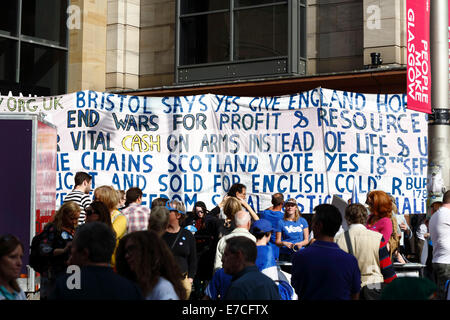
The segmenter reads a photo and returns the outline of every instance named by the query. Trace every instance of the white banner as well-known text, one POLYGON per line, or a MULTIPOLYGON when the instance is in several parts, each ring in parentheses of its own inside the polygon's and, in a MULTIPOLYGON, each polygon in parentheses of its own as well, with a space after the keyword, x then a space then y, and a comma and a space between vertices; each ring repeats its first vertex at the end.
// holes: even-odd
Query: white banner
POLYGON ((367 191, 377 189, 394 195, 398 202, 399 211, 406 214, 425 213, 427 162, 427 114, 406 110, 406 95, 366 94, 338 91, 318 88, 310 91, 282 97, 242 97, 207 94, 196 96, 170 97, 142 97, 90 91, 82 91, 61 96, 36 98, 1 96, 0 101, 0 112, 13 113, 40 113, 58 128, 58 148, 57 207, 61 204, 64 197, 73 187, 73 176, 78 171, 85 171, 93 175, 94 188, 103 185, 111 185, 116 189, 125 190, 133 186, 140 187, 144 193, 144 203, 149 206, 152 200, 159 197, 182 200, 190 211, 195 201, 204 201, 210 210, 220 201, 233 183, 240 182, 247 186, 248 202, 257 212, 269 208, 272 193, 282 192, 286 198, 292 197, 298 200, 302 212, 311 213, 316 205, 330 201, 334 193, 345 199, 349 199, 356 179, 359 200, 365 202, 367 191))

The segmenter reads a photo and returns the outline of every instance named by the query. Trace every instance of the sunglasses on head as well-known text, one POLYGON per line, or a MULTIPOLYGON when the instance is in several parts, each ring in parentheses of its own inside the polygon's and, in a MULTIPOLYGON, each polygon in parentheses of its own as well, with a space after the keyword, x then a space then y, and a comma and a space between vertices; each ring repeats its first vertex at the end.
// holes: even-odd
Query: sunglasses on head
POLYGON ((179 210, 173 207, 170 206, 174 203, 172 201, 168 201, 165 206, 169 211, 174 211, 179 213, 183 215, 186 213, 184 212, 179 210))
POLYGON ((294 207, 297 205, 293 203, 287 203, 286 202, 285 207, 294 207))

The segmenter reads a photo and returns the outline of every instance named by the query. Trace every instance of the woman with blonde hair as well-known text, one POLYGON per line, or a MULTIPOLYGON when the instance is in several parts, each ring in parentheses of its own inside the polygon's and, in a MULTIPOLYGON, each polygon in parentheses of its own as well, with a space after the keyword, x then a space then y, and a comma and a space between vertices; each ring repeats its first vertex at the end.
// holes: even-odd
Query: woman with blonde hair
MULTIPOLYGON (((94 195, 95 201, 100 201, 104 203, 110 212, 111 218, 112 227, 116 234, 116 249, 120 240, 125 236, 127 229, 127 219, 125 215, 119 211, 117 207, 119 202, 119 198, 117 193, 115 189, 110 186, 105 185, 99 187, 94 190, 94 195)), ((115 256, 114 253, 111 262, 112 266, 115 266, 115 256)))
POLYGON ((309 229, 308 222, 302 217, 296 200, 290 197, 284 204, 284 215, 283 219, 279 220, 276 230, 276 237, 275 244, 280 247, 279 260, 282 261, 291 261, 292 255, 296 251, 300 250, 309 243, 309 229))
POLYGON ((103 202, 106 206, 110 212, 112 225, 114 230, 116 234, 117 239, 119 240, 126 234, 127 226, 127 220, 125 216, 117 208, 119 201, 118 195, 116 191, 113 187, 104 185, 106 186, 101 186, 95 189, 94 194, 95 200, 103 202))
POLYGON ((392 215, 393 205, 392 201, 387 193, 383 191, 379 190, 374 190, 369 193, 367 197, 366 203, 369 207, 370 214, 367 220, 366 227, 368 229, 376 231, 382 234, 384 239, 383 245, 386 245, 388 243, 390 238, 393 231, 392 215))

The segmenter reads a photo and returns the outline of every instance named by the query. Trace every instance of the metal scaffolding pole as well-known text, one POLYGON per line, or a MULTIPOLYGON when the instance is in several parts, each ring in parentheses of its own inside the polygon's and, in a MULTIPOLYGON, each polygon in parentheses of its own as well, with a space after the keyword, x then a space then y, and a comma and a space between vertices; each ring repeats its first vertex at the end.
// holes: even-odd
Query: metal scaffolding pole
POLYGON ((430 7, 430 40, 431 82, 431 101, 432 113, 429 117, 428 126, 428 201, 429 205, 433 200, 440 200, 443 194, 446 190, 450 190, 450 112, 448 100, 449 100, 449 44, 448 21, 448 0, 431 0, 430 7))

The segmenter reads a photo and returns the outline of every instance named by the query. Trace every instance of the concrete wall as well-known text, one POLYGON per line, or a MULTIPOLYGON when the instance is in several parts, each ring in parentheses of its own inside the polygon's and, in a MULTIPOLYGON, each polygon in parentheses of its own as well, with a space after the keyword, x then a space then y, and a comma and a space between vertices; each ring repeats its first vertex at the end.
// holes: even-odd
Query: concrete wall
POLYGON ((309 0, 307 10, 307 74, 325 73, 358 70, 363 69, 363 44, 364 40, 363 23, 363 3, 359 0, 309 0))
MULTIPOLYGON (((68 92, 86 89, 104 91, 158 87, 174 85, 175 75, 175 0, 74 0, 70 3, 80 6, 82 13, 82 25, 80 29, 70 31, 68 92)), ((307 75, 315 74, 359 70, 370 64, 370 52, 380 52, 384 65, 406 65, 406 27, 405 22, 406 0, 308 0, 307 13, 307 75)))
POLYGON ((406 0, 364 0, 364 64, 367 65, 371 63, 370 52, 380 52, 383 60, 383 64, 388 65, 406 65, 406 0))
POLYGON ((166 85, 172 85, 174 82, 175 50, 175 10, 176 0, 141 0, 140 48, 139 57, 140 55, 139 72, 139 88, 159 87, 166 85))
POLYGON ((140 12, 141 0, 108 0, 107 39, 107 45, 106 49, 107 53, 106 66, 106 90, 135 89, 139 88, 140 23, 140 12))
POLYGON ((71 29, 69 33, 68 86, 66 91, 71 92, 87 89, 101 91, 105 91, 106 55, 106 33, 107 3, 103 0, 72 0, 70 5, 77 5, 80 9, 80 28, 71 29))

